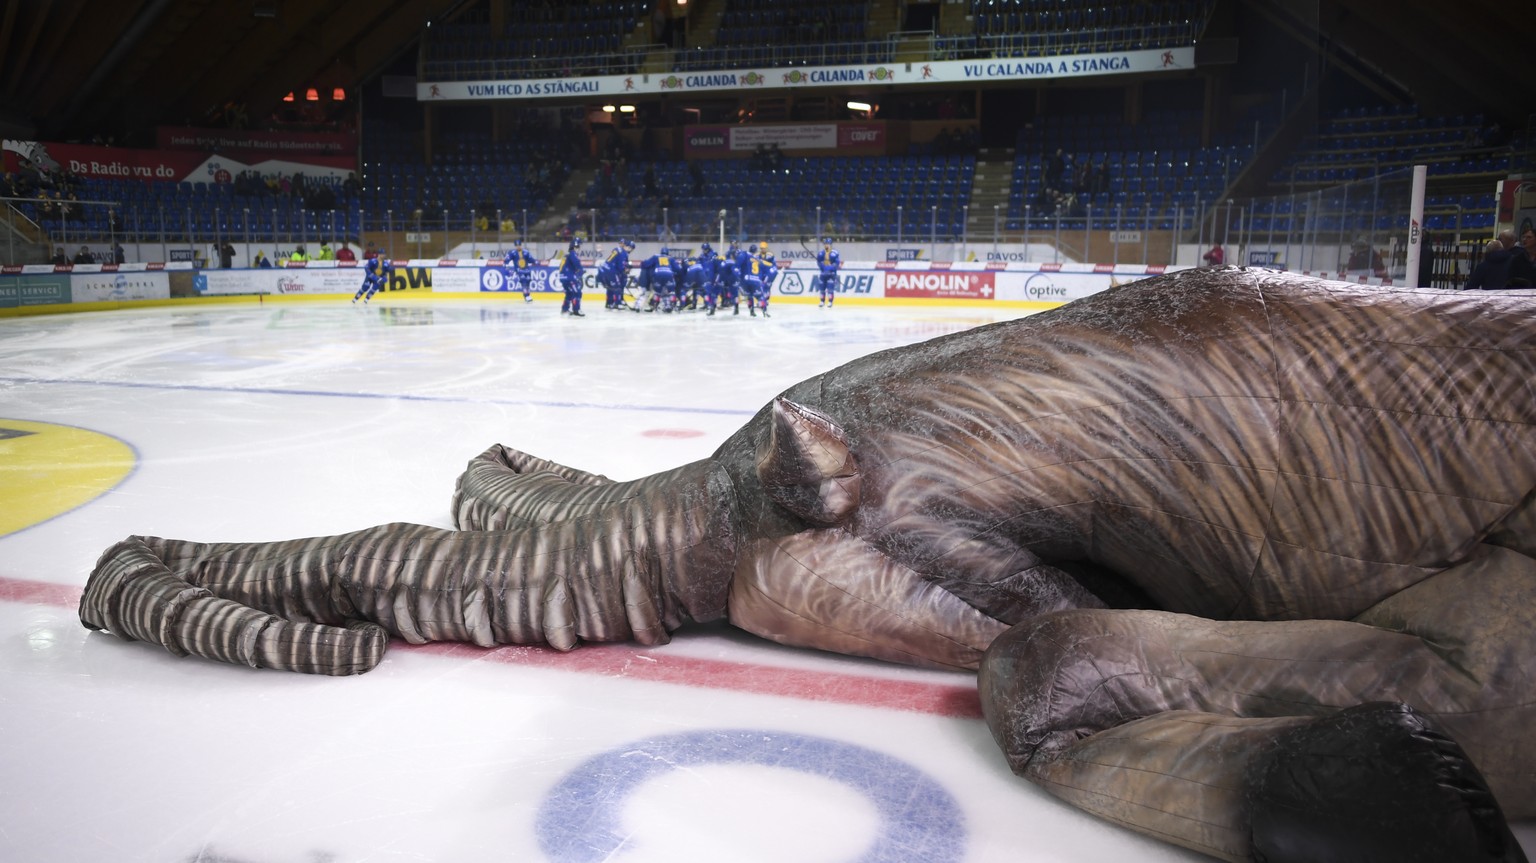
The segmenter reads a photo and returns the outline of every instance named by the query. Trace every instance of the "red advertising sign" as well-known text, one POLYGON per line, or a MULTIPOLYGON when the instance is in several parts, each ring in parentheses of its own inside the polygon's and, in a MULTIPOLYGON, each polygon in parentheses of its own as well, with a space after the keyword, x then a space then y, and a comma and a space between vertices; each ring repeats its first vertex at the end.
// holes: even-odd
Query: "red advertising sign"
POLYGON ((939 272, 915 271, 889 271, 885 273, 884 295, 889 298, 976 299, 993 299, 995 295, 994 272, 939 272))

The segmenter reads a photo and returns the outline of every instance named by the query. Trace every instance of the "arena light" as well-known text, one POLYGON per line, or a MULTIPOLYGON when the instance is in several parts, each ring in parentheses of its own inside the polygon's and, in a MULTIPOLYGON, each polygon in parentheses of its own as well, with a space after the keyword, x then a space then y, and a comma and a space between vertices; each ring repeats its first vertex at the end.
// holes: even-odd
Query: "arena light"
POLYGON ((295 101, 295 97, 294 92, 290 91, 282 99, 282 101, 287 102, 291 102, 295 101))
POLYGON ((634 105, 627 105, 620 105, 618 110, 622 113, 631 113, 635 112, 636 108, 634 105))
POLYGON ((605 112, 610 114, 616 112, 616 106, 610 104, 606 104, 602 106, 601 110, 605 112))
POLYGON ((311 87, 307 89, 305 97, 307 101, 319 101, 319 94, 316 88, 311 87))
POLYGON ((346 97, 345 89, 341 87, 335 87, 332 92, 331 97, 333 101, 345 101, 346 97))
POLYGON ((869 112, 872 108, 871 104, 863 102, 853 101, 848 101, 845 106, 851 110, 869 112))

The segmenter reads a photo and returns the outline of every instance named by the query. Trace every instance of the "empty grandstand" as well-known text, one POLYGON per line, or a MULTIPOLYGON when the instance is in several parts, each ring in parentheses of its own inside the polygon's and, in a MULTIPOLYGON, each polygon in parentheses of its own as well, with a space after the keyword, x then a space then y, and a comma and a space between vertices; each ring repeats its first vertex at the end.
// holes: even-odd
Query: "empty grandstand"
POLYGON ((765 238, 794 244, 815 236, 923 247, 919 255, 961 260, 1004 245, 1058 260, 1197 264, 1199 250, 1219 240, 1249 260, 1296 268, 1338 259, 1361 236, 1401 265, 1406 170, 1430 166, 1423 227, 1454 261, 1437 276, 1454 284, 1499 219, 1498 184, 1532 170, 1530 120, 1515 101, 1414 81, 1410 64, 1393 66, 1332 6, 1307 10, 1207 1, 1101 3, 1084 0, 969 0, 959 3, 727 0, 537 3, 413 0, 354 19, 329 10, 169 9, 164 3, 127 3, 113 23, 67 21, 54 3, 18 11, 25 26, 9 27, 8 92, 42 81, 36 65, 55 64, 30 110, 8 114, 1 257, 13 264, 78 256, 211 260, 228 245, 243 264, 257 247, 283 253, 320 244, 490 256, 513 237, 549 244, 569 237, 666 239, 765 238), (25 35, 51 27, 110 50, 101 66, 76 68, 54 42, 25 35), (325 32, 323 44, 282 43, 283 37, 325 32))

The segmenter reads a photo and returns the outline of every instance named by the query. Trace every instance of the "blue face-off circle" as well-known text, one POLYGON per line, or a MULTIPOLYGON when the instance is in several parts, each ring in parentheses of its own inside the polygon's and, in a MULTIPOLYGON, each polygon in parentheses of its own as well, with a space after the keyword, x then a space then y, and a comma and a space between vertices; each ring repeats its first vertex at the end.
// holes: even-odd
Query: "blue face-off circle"
POLYGON ((622 822, 625 804, 640 785, 671 771, 711 765, 753 765, 793 770, 838 782, 861 794, 874 806, 879 820, 878 834, 870 847, 852 863, 948 863, 961 860, 966 842, 963 816, 957 802, 938 782, 906 762, 874 750, 826 738, 755 730, 705 730, 658 736, 628 743, 587 760, 551 789, 539 811, 535 825, 541 849, 553 863, 595 863, 609 859, 623 849, 628 833, 622 822))

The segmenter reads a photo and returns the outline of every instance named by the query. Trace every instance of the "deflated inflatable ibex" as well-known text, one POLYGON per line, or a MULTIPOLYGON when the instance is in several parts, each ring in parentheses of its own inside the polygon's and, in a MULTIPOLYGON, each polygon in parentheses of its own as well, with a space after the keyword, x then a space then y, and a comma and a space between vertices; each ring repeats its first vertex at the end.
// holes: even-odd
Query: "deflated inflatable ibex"
POLYGON ((1185 272, 1125 285, 1050 312, 868 356, 788 389, 705 460, 632 482, 616 482, 496 446, 471 461, 452 499, 458 531, 398 523, 334 537, 246 545, 132 537, 108 550, 91 576, 80 610, 85 625, 221 661, 326 674, 361 673, 379 662, 388 638, 577 646, 583 641, 661 643, 686 622, 721 619, 778 642, 920 665, 976 669, 986 717, 1013 770, 1079 807, 1166 841, 1229 860, 1525 860, 1504 819, 1536 817, 1536 571, 1536 298, 1365 287, 1234 268, 1185 272))

